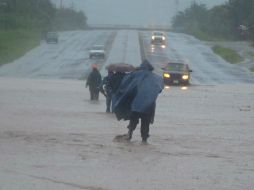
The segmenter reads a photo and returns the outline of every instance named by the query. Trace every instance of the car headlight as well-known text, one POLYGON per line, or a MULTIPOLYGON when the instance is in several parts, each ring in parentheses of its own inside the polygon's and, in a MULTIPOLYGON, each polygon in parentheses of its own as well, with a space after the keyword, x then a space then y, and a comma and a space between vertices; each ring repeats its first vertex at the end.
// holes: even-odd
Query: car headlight
POLYGON ((156 37, 152 36, 152 40, 156 39, 154 38, 156 37))
POLYGON ((165 37, 163 35, 162 40, 165 40, 165 37))
POLYGON ((182 78, 184 80, 188 80, 189 79, 189 75, 183 75, 182 78))
POLYGON ((170 78, 170 74, 168 73, 164 73, 163 76, 165 78, 170 78))

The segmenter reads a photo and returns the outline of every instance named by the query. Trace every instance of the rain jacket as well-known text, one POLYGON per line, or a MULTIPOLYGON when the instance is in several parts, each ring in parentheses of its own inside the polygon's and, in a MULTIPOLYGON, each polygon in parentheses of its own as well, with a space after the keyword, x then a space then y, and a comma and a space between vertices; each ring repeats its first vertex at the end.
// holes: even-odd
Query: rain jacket
POLYGON ((131 113, 136 112, 146 114, 150 116, 152 124, 153 120, 155 111, 156 100, 159 94, 162 90, 164 86, 162 77, 158 76, 152 72, 153 68, 148 61, 144 61, 141 65, 138 70, 126 75, 123 79, 116 93, 113 97, 112 102, 113 106, 113 110, 115 113, 118 120, 124 119, 129 121, 131 113))

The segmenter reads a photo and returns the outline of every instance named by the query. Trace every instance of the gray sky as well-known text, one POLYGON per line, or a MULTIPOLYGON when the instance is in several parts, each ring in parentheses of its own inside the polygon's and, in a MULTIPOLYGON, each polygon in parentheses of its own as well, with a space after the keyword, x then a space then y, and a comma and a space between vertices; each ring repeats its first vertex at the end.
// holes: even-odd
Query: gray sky
MULTIPOLYGON (((183 10, 190 5, 193 0, 56 0, 51 0, 59 7, 61 1, 65 7, 73 7, 77 10, 83 10, 86 14, 88 18, 88 24, 117 24, 130 25, 153 26, 153 25, 160 26, 166 26, 170 25, 172 17, 176 14, 177 10, 183 10)), ((225 3, 228 0, 195 0, 198 2, 207 4, 207 7, 211 7, 216 5, 225 3)))

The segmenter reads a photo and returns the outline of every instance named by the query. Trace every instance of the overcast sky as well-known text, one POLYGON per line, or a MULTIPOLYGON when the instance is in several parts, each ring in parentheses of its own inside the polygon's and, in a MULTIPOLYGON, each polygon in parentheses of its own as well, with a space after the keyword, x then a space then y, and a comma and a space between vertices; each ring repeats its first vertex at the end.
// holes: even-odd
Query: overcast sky
MULTIPOLYGON (((177 10, 183 10, 191 4, 194 0, 52 0, 59 7, 61 1, 62 1, 64 7, 73 7, 77 10, 83 10, 88 18, 88 24, 115 24, 132 25, 151 26, 155 25, 158 26, 162 25, 165 26, 169 26, 171 22, 172 17, 176 14, 177 10)), ((196 0, 196 2, 208 4, 207 5, 209 8, 216 5, 225 3, 228 0, 196 0)))

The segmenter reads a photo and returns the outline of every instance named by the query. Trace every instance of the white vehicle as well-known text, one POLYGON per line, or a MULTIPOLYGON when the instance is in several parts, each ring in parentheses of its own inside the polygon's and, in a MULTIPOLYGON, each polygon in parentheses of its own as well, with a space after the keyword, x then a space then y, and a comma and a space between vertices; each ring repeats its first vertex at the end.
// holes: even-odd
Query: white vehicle
POLYGON ((152 45, 161 45, 165 46, 166 44, 166 37, 164 33, 159 31, 156 31, 152 33, 151 42, 152 45))
POLYGON ((89 57, 90 59, 95 58, 99 58, 104 59, 105 57, 105 50, 104 45, 94 45, 91 49, 89 53, 89 57))
POLYGON ((55 32, 48 32, 46 38, 46 42, 49 43, 53 43, 51 42, 55 43, 58 43, 58 34, 55 32))

